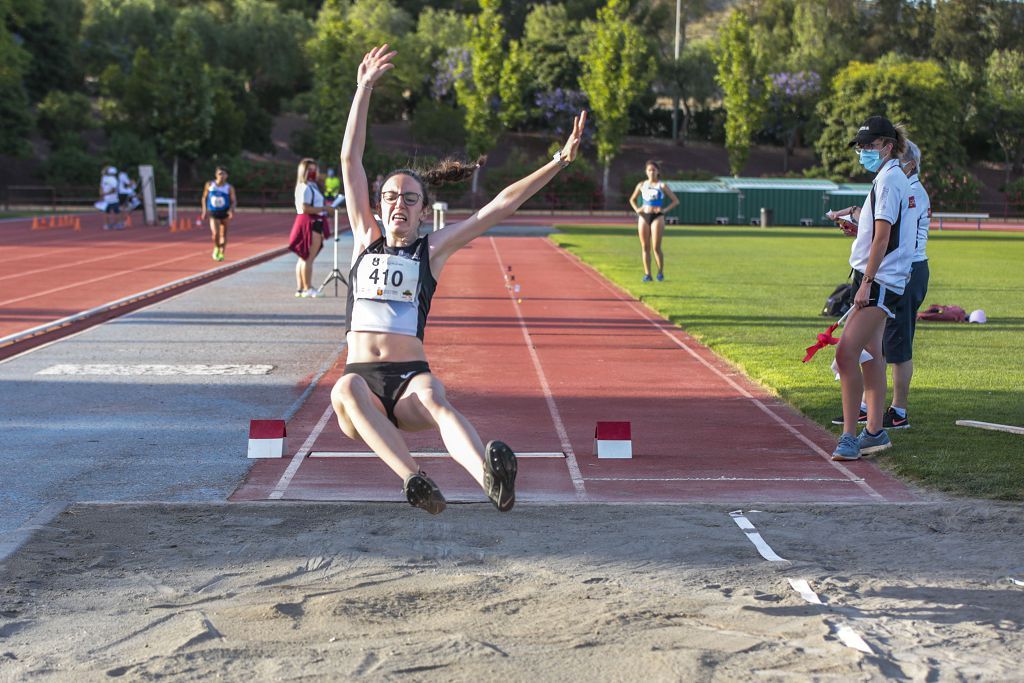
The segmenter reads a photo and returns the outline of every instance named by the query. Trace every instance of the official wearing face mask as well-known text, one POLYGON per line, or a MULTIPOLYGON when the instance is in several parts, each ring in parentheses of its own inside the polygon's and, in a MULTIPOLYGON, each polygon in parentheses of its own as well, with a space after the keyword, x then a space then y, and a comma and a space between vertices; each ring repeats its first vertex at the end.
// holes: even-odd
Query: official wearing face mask
POLYGON ((833 460, 855 460, 864 454, 873 453, 891 447, 891 442, 883 427, 884 404, 886 396, 886 368, 882 350, 883 333, 886 319, 893 316, 909 280, 916 235, 914 226, 905 225, 909 207, 910 184, 900 165, 900 158, 906 148, 906 135, 885 117, 872 115, 859 129, 849 145, 856 150, 861 164, 866 170, 875 174, 871 190, 859 214, 857 235, 852 246, 849 262, 854 274, 854 312, 850 315, 836 350, 836 359, 842 387, 843 411, 843 433, 832 456, 833 460), (856 437, 862 394, 867 405, 867 425, 856 437), (861 353, 866 349, 873 360, 860 364, 861 353))

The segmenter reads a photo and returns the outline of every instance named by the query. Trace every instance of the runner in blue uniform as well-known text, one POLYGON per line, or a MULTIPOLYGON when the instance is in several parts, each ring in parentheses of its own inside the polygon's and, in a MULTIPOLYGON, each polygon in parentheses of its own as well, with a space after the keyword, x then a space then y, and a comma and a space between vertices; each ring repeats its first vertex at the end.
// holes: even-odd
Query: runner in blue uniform
POLYGON ((660 166, 655 160, 648 160, 645 166, 647 180, 638 183, 629 199, 629 203, 638 217, 638 233, 641 244, 644 274, 642 282, 651 282, 651 253, 653 249, 658 272, 656 277, 658 281, 663 281, 664 259, 661 247, 665 224, 665 215, 679 204, 678 198, 660 178, 660 166), (636 202, 638 198, 642 198, 642 205, 638 206, 636 202), (670 204, 665 206, 666 196, 670 204))
POLYGON ((209 215, 211 232, 214 247, 212 256, 213 260, 224 261, 229 222, 233 217, 237 202, 234 187, 227 182, 228 174, 225 168, 217 166, 215 173, 215 179, 205 186, 201 202, 201 221, 209 215))
POLYGON ((447 260, 459 249, 511 215, 576 157, 586 119, 585 111, 576 118, 568 141, 549 163, 513 184, 469 218, 419 238, 418 231, 430 204, 429 186, 468 178, 478 167, 448 160, 423 174, 407 168, 393 171, 383 179, 379 198, 382 227, 375 219, 370 200, 366 173, 362 164, 370 99, 374 84, 391 68, 396 53, 383 44, 367 53, 358 68, 356 91, 348 118, 341 154, 341 168, 354 242, 347 310, 347 362, 344 374, 332 389, 332 402, 343 433, 368 445, 403 481, 408 503, 437 515, 445 508, 445 500, 435 483, 423 473, 411 455, 400 431, 438 430, 450 455, 475 479, 499 511, 511 510, 515 502, 516 457, 502 441, 491 441, 485 447, 475 428, 448 402, 442 381, 430 370, 424 350, 423 339, 433 293, 447 260))

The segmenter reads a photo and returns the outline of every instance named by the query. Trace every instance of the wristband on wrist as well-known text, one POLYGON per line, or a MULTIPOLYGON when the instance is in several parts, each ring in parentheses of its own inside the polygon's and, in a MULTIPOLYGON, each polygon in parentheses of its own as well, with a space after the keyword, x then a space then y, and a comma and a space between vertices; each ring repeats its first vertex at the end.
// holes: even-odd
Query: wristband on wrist
POLYGON ((871 283, 875 281, 875 277, 865 274, 862 279, 862 281, 867 283, 871 283))
POLYGON ((372 86, 366 85, 357 81, 357 88, 362 88, 368 90, 373 90, 372 86))
POLYGON ((570 160, 564 159, 562 150, 560 149, 552 157, 553 161, 557 162, 561 168, 564 168, 570 164, 570 160))

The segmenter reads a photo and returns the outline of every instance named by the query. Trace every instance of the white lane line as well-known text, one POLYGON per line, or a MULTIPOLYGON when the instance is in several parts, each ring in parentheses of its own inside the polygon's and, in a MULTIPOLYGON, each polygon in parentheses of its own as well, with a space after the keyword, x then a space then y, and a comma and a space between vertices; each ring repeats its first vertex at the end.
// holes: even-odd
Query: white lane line
POLYGON ((287 468, 269 495, 268 499, 277 500, 282 498, 288 486, 300 467, 303 459, 307 456, 316 440, 325 427, 328 421, 334 413, 333 406, 329 404, 323 414, 298 451, 293 457, 287 468))
POLYGON ((203 364, 181 365, 155 364, 121 365, 111 364, 58 364, 39 371, 36 375, 145 376, 192 376, 269 375, 275 366, 264 364, 219 364, 211 365, 203 364))
POLYGON ((616 288, 577 257, 558 247, 549 240, 544 240, 549 246, 602 285, 690 355, 722 379, 741 395, 748 399, 757 407, 842 474, 849 480, 857 484, 863 491, 876 500, 885 501, 884 496, 877 492, 864 480, 856 476, 848 468, 837 462, 831 460, 831 455, 800 432, 719 369, 710 363, 674 334, 682 332, 666 321, 651 316, 620 290, 616 288))
POLYGON ((342 352, 346 348, 347 342, 343 340, 335 352, 325 360, 311 382, 297 399, 292 404, 281 419, 287 422, 294 416, 318 385, 320 381, 330 368, 333 367, 342 352))
POLYGON ((11 532, 3 535, 4 540, 0 541, 0 562, 4 561, 22 546, 32 535, 35 531, 43 527, 65 510, 68 504, 64 502, 50 503, 26 521, 23 525, 11 532))
MULTIPOLYGON (((312 458, 340 458, 344 459, 379 458, 374 452, 347 452, 325 451, 317 451, 315 452, 310 452, 307 457, 312 458)), ((561 452, 516 452, 516 459, 563 459, 567 456, 561 452)), ((439 452, 412 452, 411 456, 415 458, 451 458, 450 454, 439 452)))
POLYGON ((743 512, 738 510, 729 513, 730 516, 740 529, 743 530, 747 537, 753 544, 764 559, 773 562, 790 562, 779 556, 761 536, 754 525, 741 513, 743 512))
POLYGON ((780 481, 815 482, 856 483, 848 479, 836 477, 831 478, 825 477, 743 477, 720 476, 716 477, 588 477, 588 481, 649 481, 653 482, 664 481, 668 482, 675 481, 780 481))
MULTIPOLYGON (((866 654, 874 654, 873 650, 851 626, 843 621, 837 621, 833 626, 835 634, 844 645, 866 654)), ((809 582, 805 579, 795 579, 787 579, 792 588, 808 603, 828 608, 810 586, 809 582)))
MULTIPOLYGON (((525 343, 530 355, 543 391, 547 405, 566 458, 567 467, 575 489, 577 499, 582 500, 586 498, 586 491, 584 481, 571 444, 556 404, 549 384, 522 314, 521 307, 510 292, 509 296, 519 322, 525 343)), ((506 272, 506 267, 500 255, 494 237, 490 237, 490 241, 497 260, 503 278, 506 272)))

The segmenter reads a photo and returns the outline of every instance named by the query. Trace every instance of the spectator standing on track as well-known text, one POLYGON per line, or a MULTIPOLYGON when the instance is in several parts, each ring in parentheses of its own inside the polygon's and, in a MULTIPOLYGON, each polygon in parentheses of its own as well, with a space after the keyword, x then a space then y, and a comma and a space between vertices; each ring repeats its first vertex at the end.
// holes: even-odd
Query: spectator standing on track
POLYGON ((212 257, 216 261, 224 261, 229 224, 233 217, 237 202, 235 190, 233 186, 227 182, 228 173, 225 168, 218 166, 215 171, 215 179, 206 184, 201 201, 201 212, 200 221, 204 220, 209 214, 212 239, 214 247, 212 257))
POLYGON ((511 510, 515 501, 516 456, 509 447, 498 440, 483 444, 475 428, 447 401, 444 384, 431 371, 424 352, 423 337, 437 280, 448 259, 460 248, 510 216, 576 157, 586 119, 585 111, 575 120, 572 134, 550 163, 504 189, 498 196, 467 219, 419 237, 419 229, 429 208, 428 185, 464 180, 480 166, 448 160, 421 174, 408 168, 394 171, 381 180, 381 226, 377 221, 371 205, 367 177, 362 163, 371 93, 376 82, 391 68, 394 55, 384 44, 367 52, 357 70, 357 87, 347 121, 341 154, 348 215, 354 239, 346 318, 348 354, 344 373, 332 390, 332 403, 342 430, 349 437, 366 443, 401 479, 408 503, 438 515, 447 503, 436 485, 421 471, 400 432, 437 429, 452 458, 474 478, 500 512, 511 510))
POLYGON ((297 289, 294 296, 304 298, 316 298, 319 292, 311 286, 314 262, 323 245, 324 240, 331 236, 331 232, 324 200, 324 196, 317 184, 317 164, 313 159, 305 158, 298 164, 295 194, 296 217, 293 224, 289 240, 289 249, 297 255, 299 260, 296 264, 296 275, 297 289))
POLYGON ((100 200, 96 206, 103 205, 105 214, 104 230, 122 230, 124 225, 120 218, 120 211, 118 175, 117 169, 111 165, 104 169, 99 188, 100 200))
POLYGON ((341 194, 341 179, 338 177, 334 168, 328 168, 326 177, 324 180, 324 197, 327 202, 332 202, 335 198, 341 194))
POLYGON ((645 167, 647 180, 638 183, 629 199, 630 206, 638 216, 638 231, 642 252, 642 262, 644 271, 643 282, 651 282, 651 253, 653 248, 658 273, 655 279, 663 281, 664 259, 661 246, 665 223, 665 215, 679 204, 678 198, 660 178, 660 166, 655 160, 647 160, 645 167), (638 197, 642 198, 642 205, 638 206, 636 202, 638 197), (664 206, 667 195, 669 202, 668 206, 664 206))
MULTIPOLYGON (((915 247, 908 284, 893 317, 886 320, 882 348, 886 363, 892 368, 893 401, 883 417, 883 429, 901 429, 910 427, 907 409, 909 392, 913 371, 913 345, 916 329, 916 315, 926 296, 929 282, 929 267, 926 252, 926 244, 929 236, 931 208, 929 195, 921 183, 919 175, 921 155, 918 146, 908 139, 900 164, 903 171, 908 178, 910 189, 907 214, 904 224, 908 230, 915 230, 915 247)), ((862 399, 858 421, 864 424, 867 420, 867 405, 862 399)), ((851 215, 855 221, 859 216, 859 207, 851 207, 837 213, 851 215)), ((843 424, 843 416, 833 419, 833 424, 843 424)))
POLYGON ((856 460, 862 455, 890 448, 891 442, 883 426, 883 407, 886 395, 886 369, 881 347, 886 319, 894 317, 909 280, 916 237, 916 226, 908 225, 910 184, 898 161, 906 148, 906 135, 883 116, 871 116, 860 129, 848 146, 856 148, 860 162, 869 172, 876 173, 871 190, 860 211, 857 229, 849 261, 853 270, 854 306, 836 349, 836 359, 841 381, 843 409, 843 433, 832 456, 832 460, 856 460), (859 436, 855 436, 862 396, 867 404, 867 424, 859 436), (862 350, 867 350, 873 359, 860 364, 862 350))

